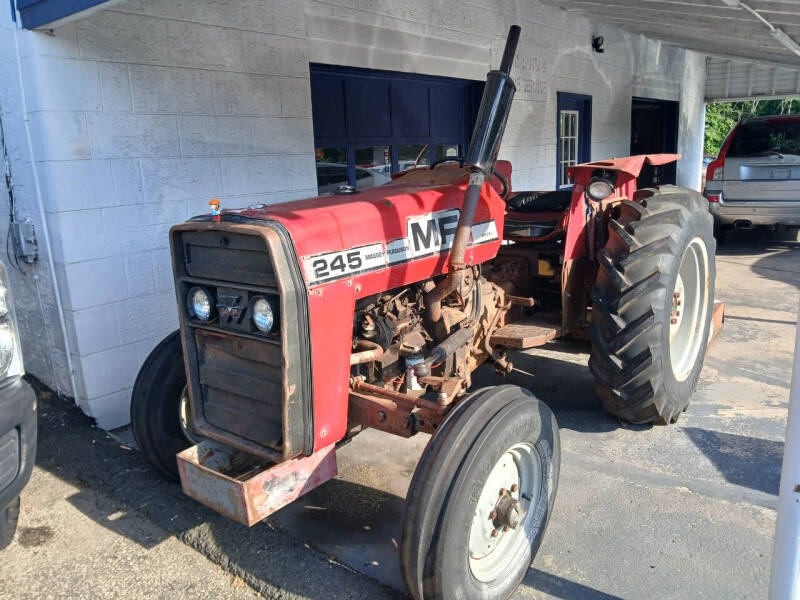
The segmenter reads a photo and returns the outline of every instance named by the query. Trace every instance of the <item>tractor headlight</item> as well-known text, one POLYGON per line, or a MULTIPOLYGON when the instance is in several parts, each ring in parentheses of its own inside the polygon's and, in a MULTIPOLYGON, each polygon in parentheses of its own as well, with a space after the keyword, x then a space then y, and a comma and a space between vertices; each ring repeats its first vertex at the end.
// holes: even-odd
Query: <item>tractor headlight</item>
POLYGON ((23 375, 24 371, 11 294, 8 284, 8 280, 5 265, 0 261, 0 381, 9 377, 23 375))
POLYGON ((8 313, 8 306, 6 298, 6 291, 4 283, 0 280, 0 318, 5 317, 8 313))
POLYGON ((591 199, 599 202, 611 196, 614 192, 614 184, 607 179, 599 177, 593 177, 586 189, 586 193, 591 199))
POLYGON ((199 287, 194 287, 189 290, 187 298, 187 308, 190 316, 203 321, 209 321, 213 315, 215 309, 211 293, 206 289, 199 287))
POLYGON ((257 296, 251 300, 251 313, 254 325, 260 332, 269 333, 273 330, 276 324, 275 311, 272 305, 268 299, 262 296, 257 296))
POLYGON ((15 335, 11 323, 7 322, 0 323, 0 375, 5 375, 13 360, 16 348, 15 339, 15 335))

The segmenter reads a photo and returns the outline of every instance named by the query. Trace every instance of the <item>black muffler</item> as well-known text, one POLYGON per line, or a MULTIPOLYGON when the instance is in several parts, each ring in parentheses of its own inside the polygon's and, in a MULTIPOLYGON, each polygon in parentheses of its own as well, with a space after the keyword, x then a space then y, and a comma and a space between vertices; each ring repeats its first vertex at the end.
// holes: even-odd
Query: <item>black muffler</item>
POLYGON ((516 88, 510 75, 521 30, 519 26, 515 25, 510 28, 500 68, 489 72, 465 162, 471 171, 480 170, 486 179, 491 179, 516 88))
POLYGON ((520 26, 512 25, 509 32, 499 70, 491 70, 488 75, 465 163, 469 169, 470 176, 449 256, 449 274, 425 297, 426 317, 429 322, 438 322, 441 317, 441 301, 460 286, 463 276, 465 251, 471 237, 473 223, 482 185, 486 180, 491 179, 516 88, 510 74, 521 31, 520 26))

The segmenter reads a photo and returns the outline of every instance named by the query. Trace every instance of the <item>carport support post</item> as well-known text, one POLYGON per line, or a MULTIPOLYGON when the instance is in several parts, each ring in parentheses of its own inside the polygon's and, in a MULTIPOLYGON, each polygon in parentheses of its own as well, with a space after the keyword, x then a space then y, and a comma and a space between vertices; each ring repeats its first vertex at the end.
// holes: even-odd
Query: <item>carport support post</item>
POLYGON ((800 600, 800 312, 798 319, 789 409, 785 439, 779 497, 775 539, 773 551, 769 596, 770 600, 800 600))

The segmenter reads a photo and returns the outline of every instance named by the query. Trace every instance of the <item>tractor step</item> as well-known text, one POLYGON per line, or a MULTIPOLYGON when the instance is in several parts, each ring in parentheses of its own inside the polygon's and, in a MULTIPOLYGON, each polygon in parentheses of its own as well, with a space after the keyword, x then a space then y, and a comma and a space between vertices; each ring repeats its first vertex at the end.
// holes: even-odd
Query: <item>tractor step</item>
POLYGON ((264 460, 244 453, 214 440, 206 440, 177 454, 177 460, 183 492, 200 503, 244 525, 251 526, 323 483, 337 475, 337 464, 334 445, 329 446, 310 455, 275 464, 264 464, 264 460))
POLYGON ((723 327, 725 315, 725 302, 715 301, 714 303, 712 316, 711 329, 708 340, 708 346, 716 339, 723 327))
POLYGON ((543 345, 561 335, 561 315, 550 313, 541 313, 506 325, 498 329, 492 334, 490 342, 493 345, 500 345, 515 349, 525 349, 543 345))

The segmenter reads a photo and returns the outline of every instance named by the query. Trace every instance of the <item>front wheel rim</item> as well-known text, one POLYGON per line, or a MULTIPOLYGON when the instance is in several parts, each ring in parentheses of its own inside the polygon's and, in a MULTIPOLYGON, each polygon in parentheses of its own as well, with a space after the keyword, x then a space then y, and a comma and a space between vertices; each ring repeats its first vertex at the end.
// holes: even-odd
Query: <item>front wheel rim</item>
POLYGON ((536 516, 539 497, 543 491, 543 464, 540 456, 533 443, 521 442, 506 450, 495 465, 487 478, 476 506, 469 537, 468 560, 471 573, 479 581, 489 583, 498 579, 514 562, 513 557, 526 546, 530 546, 528 540, 536 538, 536 516), (504 527, 496 514, 499 500, 504 494, 518 503, 519 522, 514 528, 504 527))
POLYGON ((198 444, 201 440, 192 430, 189 419, 190 408, 188 394, 188 387, 184 385, 179 402, 179 411, 178 418, 181 431, 186 440, 193 444, 198 444))
POLYGON ((678 381, 686 380, 694 368, 702 345, 707 318, 710 289, 708 252, 704 241, 699 237, 695 237, 688 244, 681 260, 672 294, 669 326, 670 360, 674 377, 678 381))

